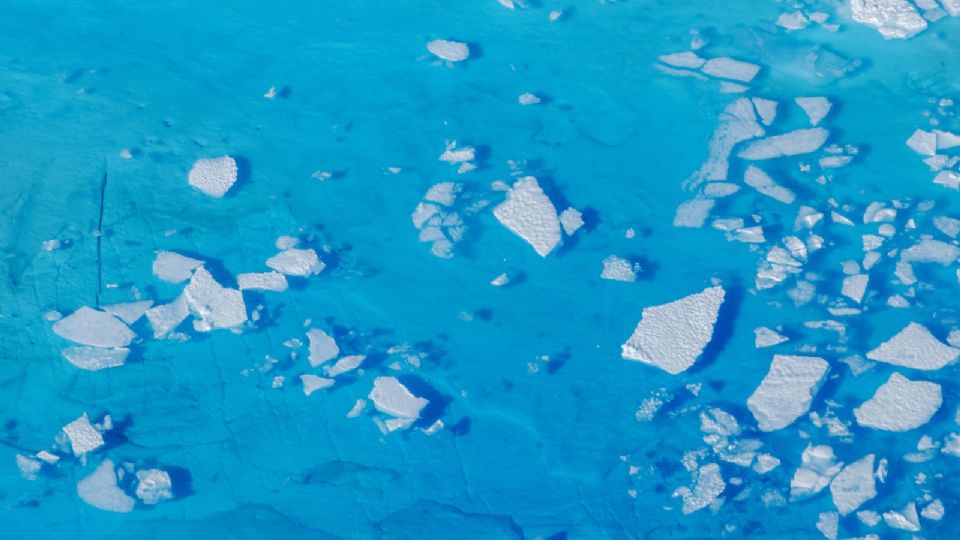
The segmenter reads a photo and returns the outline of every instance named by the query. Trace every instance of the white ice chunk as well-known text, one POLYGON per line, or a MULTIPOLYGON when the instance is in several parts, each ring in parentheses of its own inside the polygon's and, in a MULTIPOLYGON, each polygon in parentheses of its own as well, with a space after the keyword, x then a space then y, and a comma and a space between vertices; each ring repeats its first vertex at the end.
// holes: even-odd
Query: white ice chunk
POLYGON ((611 255, 603 260, 603 269, 600 275, 601 279, 629 282, 635 282, 637 278, 637 272, 633 264, 628 260, 615 255, 611 255))
POLYGON ((933 336, 927 328, 912 321, 903 329, 891 338, 868 353, 867 358, 913 369, 930 370, 940 369, 956 361, 960 354, 960 349, 946 345, 933 336))
POLYGON ((682 508, 683 514, 689 514, 711 505, 725 489, 726 485, 724 481, 718 464, 710 463, 700 467, 694 474, 694 485, 692 489, 684 487, 675 491, 674 496, 682 496, 683 503, 682 508))
POLYGON ((357 369, 367 357, 364 355, 349 355, 341 358, 332 366, 325 369, 326 375, 330 377, 335 377, 341 374, 357 369))
POLYGON ((41 462, 37 460, 20 454, 16 454, 15 458, 17 466, 23 478, 29 480, 35 480, 42 467, 41 462))
POLYGON ((695 53, 691 51, 687 51, 685 52, 668 54, 659 56, 658 60, 663 63, 672 67, 692 69, 699 69, 706 61, 695 53))
POLYGON ((147 310, 146 316, 154 331, 154 338, 161 338, 165 336, 173 330, 189 316, 189 308, 183 294, 168 304, 159 305, 147 310))
POLYGON ((799 97, 794 100, 804 111, 808 117, 812 126, 817 126, 822 119, 828 114, 832 107, 832 103, 825 97, 799 97))
POLYGON ((222 287, 205 268, 200 267, 195 272, 190 282, 184 289, 182 295, 191 312, 198 319, 194 324, 195 330, 205 332, 214 329, 231 328, 243 324, 248 319, 242 294, 239 290, 222 287))
POLYGON ((941 520, 944 517, 945 513, 944 505, 940 499, 935 499, 924 507, 920 515, 926 519, 937 521, 941 520))
POLYGON ((316 367, 336 357, 340 351, 336 341, 332 337, 322 330, 318 329, 312 329, 307 332, 307 336, 309 341, 309 362, 312 367, 316 367))
POLYGON ((740 187, 738 184, 723 182, 708 182, 703 188, 703 196, 714 199, 729 196, 739 191, 740 187))
POLYGON ((720 57, 707 60, 700 70, 710 76, 735 80, 745 82, 749 82, 754 79, 760 70, 760 66, 750 63, 741 61, 726 57, 720 57))
POLYGON ((823 490, 840 471, 843 464, 835 461, 834 452, 831 447, 823 445, 818 446, 808 445, 801 457, 801 465, 795 472, 790 484, 792 500, 802 499, 816 494, 823 490))
POLYGON ((534 94, 529 92, 522 93, 518 97, 518 104, 525 106, 535 105, 541 103, 542 99, 538 96, 534 94))
POLYGON ((795 199, 795 195, 792 191, 776 182, 762 170, 755 166, 749 165, 746 170, 744 176, 744 182, 755 189, 762 194, 786 204, 792 204, 795 199))
POLYGON ((855 275, 847 276, 843 279, 842 286, 842 295, 851 299, 860 304, 866 291, 869 280, 869 274, 857 274, 855 275))
POLYGON ((133 511, 135 504, 135 500, 124 492, 117 484, 117 473, 114 463, 109 459, 104 459, 92 473, 77 483, 77 493, 81 500, 93 507, 107 511, 124 513, 133 511))
POLYGON ((100 347, 124 347, 131 343, 136 336, 124 323, 109 313, 96 310, 83 306, 70 315, 54 323, 52 327, 53 331, 62 338, 85 345, 100 347))
POLYGON ((755 339, 755 348, 764 348, 774 346, 785 342, 789 340, 789 338, 767 327, 759 327, 754 329, 755 339))
POLYGON ((517 181, 508 192, 506 200, 494 208, 493 212, 496 218, 508 229, 531 245, 541 257, 546 257, 561 241, 561 225, 554 205, 543 191, 534 177, 529 176, 517 181))
POLYGON ((326 378, 311 374, 303 374, 299 376, 303 386, 303 391, 308 397, 317 390, 332 386, 336 382, 332 379, 326 378))
POLYGON ((960 220, 945 216, 936 216, 933 221, 936 228, 951 238, 956 238, 960 233, 960 220))
POLYGON ((756 461, 753 466, 753 469, 759 474, 765 474, 773 470, 779 466, 781 462, 778 458, 770 454, 761 453, 756 456, 756 461))
POLYGON ((283 251, 272 257, 265 262, 267 266, 283 274, 294 276, 306 277, 312 275, 318 274, 323 271, 325 265, 319 258, 315 250, 309 249, 292 248, 283 251))
POLYGON ((912 381, 897 373, 893 373, 885 384, 880 386, 872 397, 854 410, 854 415, 861 426, 890 431, 908 431, 926 424, 942 405, 942 391, 939 384, 925 381, 912 381))
MULTIPOLYGON (((960 145, 960 135, 948 131, 938 130, 934 129, 933 132, 936 136, 937 140, 937 149, 942 150, 954 148, 960 145)), ((960 0, 956 0, 959 6, 960 4, 960 0)))
POLYGON ((937 137, 935 133, 917 129, 906 142, 907 146, 916 152, 922 155, 932 156, 936 154, 937 150, 937 137))
POLYGON ((939 0, 943 7, 950 15, 955 17, 960 16, 960 0, 939 0))
POLYGON ((582 218, 582 213, 571 207, 569 207, 559 214, 559 219, 564 231, 568 236, 572 236, 576 231, 584 225, 584 222, 582 218))
POLYGON ((737 155, 742 158, 752 160, 763 160, 788 156, 800 155, 816 151, 825 143, 829 135, 829 131, 823 128, 816 127, 795 130, 790 132, 765 138, 755 141, 750 144, 737 155))
POLYGON ((719 117, 719 124, 712 136, 709 145, 709 154, 706 161, 690 180, 692 187, 696 187, 703 181, 721 181, 727 179, 729 168, 729 157, 734 147, 741 142, 757 137, 763 136, 765 132, 758 122, 753 103, 748 98, 740 98, 727 106, 719 117))
POLYGON ((257 273, 244 273, 238 274, 237 279, 239 290, 262 290, 267 291, 282 292, 287 290, 288 286, 287 280, 283 274, 276 272, 261 272, 257 273))
POLYGON ((631 336, 622 346, 622 357, 629 360, 635 360, 657 367, 675 375, 688 369, 694 364, 712 338, 714 329, 725 294, 722 286, 709 287, 703 291, 669 303, 645 308, 642 313, 642 318, 631 336))
POLYGON ((95 371, 103 369, 122 366, 130 351, 126 348, 73 347, 68 347, 61 351, 64 357, 72 364, 81 369, 95 371))
POLYGON ((138 481, 135 493, 138 498, 148 505, 153 505, 166 500, 173 498, 172 485, 172 481, 169 475, 166 471, 159 469, 137 470, 136 475, 138 481))
POLYGON ((165 251, 161 251, 156 254, 152 267, 153 274, 160 279, 172 283, 180 283, 190 278, 194 269, 202 265, 203 261, 188 257, 175 252, 165 251))
POLYGON ((795 11, 790 13, 782 13, 777 19, 775 24, 790 31, 793 30, 799 30, 805 28, 810 24, 810 20, 800 11, 795 11))
POLYGON ((835 477, 830 485, 830 489, 834 503, 841 515, 847 515, 854 511, 863 504, 877 495, 874 472, 874 454, 869 454, 863 458, 848 465, 835 477))
POLYGON ((920 16, 915 7, 906 0, 850 0, 852 17, 855 22, 876 28, 885 39, 901 39, 908 38, 924 30, 927 26, 927 22, 920 16))
POLYGON ((677 227, 686 227, 697 228, 702 227, 711 210, 715 206, 715 201, 711 199, 699 198, 694 198, 680 204, 677 209, 673 223, 677 227))
POLYGON ((90 422, 86 412, 82 415, 62 428, 70 442, 72 450, 75 456, 80 456, 96 449, 104 445, 104 441, 101 434, 90 422))
POLYGON ((429 402, 425 399, 413 395, 400 381, 393 377, 377 377, 374 382, 374 386, 368 396, 378 411, 400 418, 413 419, 419 418, 420 412, 429 402))
POLYGON ((770 126, 776 118, 777 112, 778 102, 769 99, 753 97, 752 101, 756 109, 757 114, 759 115, 764 125, 770 126))
POLYGON ((102 306, 103 310, 115 316, 127 324, 132 324, 139 320, 149 308, 153 305, 153 301, 149 300, 143 300, 102 306))
POLYGON ((773 431, 785 428, 808 411, 815 395, 824 381, 829 369, 829 364, 823 359, 818 357, 775 355, 772 361, 768 372, 752 395, 747 399, 747 406, 757 421, 762 431, 773 431))
MULTIPOLYGON (((444 152, 440 155, 439 160, 454 164, 470 162, 474 160, 476 155, 474 147, 470 146, 457 148, 455 141, 447 146, 444 152)), ((444 188, 448 186, 459 186, 451 182, 444 182, 430 188, 425 197, 426 200, 434 200, 431 196, 434 191, 438 188, 444 188)), ((451 200, 448 202, 443 202, 444 205, 449 206, 454 202, 451 200)), ((449 194, 455 194, 455 191, 449 194)))
POLYGON ((835 512, 823 512, 818 515, 818 520, 816 526, 819 531, 829 540, 837 540, 838 536, 839 522, 839 514, 835 512))
POLYGON ((429 52, 442 59, 451 62, 458 62, 463 61, 469 58, 470 52, 469 46, 466 43, 442 39, 437 39, 427 43, 426 47, 429 52))
POLYGON ((902 510, 898 511, 891 510, 883 513, 883 519, 885 524, 892 528, 912 532, 918 532, 921 528, 917 512, 915 503, 909 502, 902 510))
POLYGON ((901 260, 910 263, 916 262, 937 263, 944 265, 951 264, 960 257, 960 247, 942 241, 926 238, 901 252, 901 260))
POLYGON ((205 159, 198 159, 193 165, 189 173, 188 180, 189 184, 207 195, 217 198, 223 197, 236 182, 238 174, 238 169, 235 159, 229 156, 224 156, 219 158, 205 159))

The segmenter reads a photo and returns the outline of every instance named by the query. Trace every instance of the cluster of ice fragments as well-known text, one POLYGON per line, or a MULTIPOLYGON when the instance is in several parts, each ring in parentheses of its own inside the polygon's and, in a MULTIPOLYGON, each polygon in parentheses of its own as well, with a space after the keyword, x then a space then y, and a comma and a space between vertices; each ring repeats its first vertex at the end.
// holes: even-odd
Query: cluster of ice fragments
POLYGON ((462 240, 467 230, 463 217, 472 215, 487 203, 481 201, 472 203, 463 197, 463 184, 451 182, 441 182, 430 187, 414 211, 411 217, 414 226, 419 232, 419 242, 431 243, 431 254, 441 258, 452 258, 455 244, 462 240))
POLYGON ((953 115, 954 100, 945 98, 933 100, 937 108, 930 115, 930 122, 933 127, 928 130, 916 129, 906 141, 906 145, 923 158, 923 162, 935 173, 934 183, 955 191, 960 190, 960 134, 936 127, 947 121, 953 115))
POLYGON ((728 93, 743 92, 750 88, 745 84, 752 82, 761 69, 759 65, 728 57, 704 58, 695 50, 681 52, 662 55, 658 57, 658 63, 654 66, 662 72, 674 76, 692 77, 703 80, 712 79, 719 80, 721 90, 728 93))
POLYGON ((935 22, 947 16, 960 16, 960 0, 917 0, 913 2, 909 0, 850 0, 849 5, 851 17, 855 22, 875 28, 885 39, 904 39, 909 38, 925 30, 929 23, 935 22))

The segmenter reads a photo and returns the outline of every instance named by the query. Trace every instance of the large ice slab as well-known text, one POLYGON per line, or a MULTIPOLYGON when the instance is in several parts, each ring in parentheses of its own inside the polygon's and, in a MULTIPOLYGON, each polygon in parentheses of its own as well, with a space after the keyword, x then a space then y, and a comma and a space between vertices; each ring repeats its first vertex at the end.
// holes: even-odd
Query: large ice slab
POLYGON ((124 492, 117 484, 118 479, 115 464, 109 459, 104 459, 93 473, 79 481, 77 485, 77 493, 81 500, 93 507, 107 511, 123 513, 134 511, 135 500, 124 492))
POLYGON ((829 364, 820 357, 775 355, 772 361, 768 372, 758 387, 748 399, 747 404, 762 431, 772 431, 782 429, 790 425, 800 416, 808 411, 813 399, 823 382, 829 370, 829 364))
POLYGON ((760 139, 751 143, 738 154, 739 157, 750 160, 763 160, 804 154, 813 152, 820 148, 826 141, 829 135, 829 131, 823 128, 815 127, 796 130, 782 134, 760 139))
POLYGON ((302 277, 318 274, 323 271, 325 265, 319 258, 315 250, 311 249, 290 248, 285 250, 270 258, 266 262, 267 266, 283 274, 302 277))
POLYGON ((862 426, 889 431, 908 431, 926 424, 939 409, 942 403, 942 391, 939 384, 925 381, 912 381, 897 373, 893 373, 885 384, 880 386, 872 397, 853 411, 858 423, 862 426))
POLYGON ((841 515, 847 515, 857 509, 863 504, 877 495, 874 472, 874 454, 870 454, 848 465, 833 479, 830 485, 830 489, 834 503, 841 515))
MULTIPOLYGON (((740 98, 727 106, 719 117, 719 124, 712 136, 709 145, 709 154, 707 159, 691 180, 694 187, 703 181, 720 181, 727 180, 729 169, 729 157, 734 147, 741 142, 765 135, 765 130, 757 121, 757 114, 751 101, 746 98, 740 98)), ((765 114, 771 114, 767 106, 761 111, 765 114)))
POLYGON ((194 323, 194 327, 197 331, 204 332, 216 329, 231 328, 243 324, 248 319, 242 294, 239 290, 222 287, 205 268, 200 267, 195 272, 190 282, 183 290, 183 297, 191 312, 198 319, 194 323))
POLYGON ((188 181, 191 186, 210 196, 217 198, 223 197, 236 182, 238 175, 238 168, 235 160, 230 155, 217 158, 207 159, 198 159, 193 165, 188 176, 188 181))
POLYGON ((169 283, 180 283, 189 279, 195 269, 203 264, 203 261, 182 255, 178 253, 169 251, 161 251, 156 254, 152 267, 153 274, 158 278, 169 283))
POLYGON ((393 377, 382 377, 375 378, 373 390, 367 395, 378 411, 400 418, 413 419, 419 418, 420 412, 430 401, 413 395, 400 381, 393 377))
POLYGON ((52 329, 59 336, 74 342, 95 347, 125 347, 131 343, 135 337, 134 332, 121 321, 109 313, 83 306, 70 315, 54 323, 52 329))
POLYGON ((101 434, 90 422, 86 412, 82 415, 62 428, 63 432, 67 435, 72 450, 75 456, 80 456, 96 449, 104 445, 104 441, 101 434))
POLYGON ((533 247, 540 256, 545 257, 561 242, 561 224, 555 207, 540 187, 536 178, 529 176, 517 181, 508 192, 506 200, 494 208, 493 213, 502 224, 533 247))
POLYGON ((658 367, 674 375, 686 370, 694 364, 712 338, 714 329, 725 294, 723 287, 715 286, 698 293, 666 304, 645 308, 640 321, 630 338, 622 345, 622 355, 625 359, 638 361, 658 367))
POLYGON ((927 328, 912 321, 905 328, 873 350, 867 353, 867 358, 891 364, 915 369, 928 370, 937 370, 955 362, 960 355, 960 349, 946 345, 933 336, 927 328))
POLYGON ((908 0, 850 0, 852 17, 855 22, 876 28, 885 39, 899 39, 908 38, 926 29, 927 23, 908 0))

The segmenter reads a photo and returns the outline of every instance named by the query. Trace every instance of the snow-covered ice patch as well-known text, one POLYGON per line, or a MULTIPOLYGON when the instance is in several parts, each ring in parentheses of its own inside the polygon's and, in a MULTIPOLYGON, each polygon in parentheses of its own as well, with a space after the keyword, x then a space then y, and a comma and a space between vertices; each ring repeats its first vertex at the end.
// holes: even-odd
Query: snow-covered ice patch
POLYGON ((236 161, 231 156, 224 156, 219 158, 205 159, 198 159, 193 165, 188 176, 188 181, 191 186, 210 196, 218 198, 223 197, 236 182, 238 175, 238 169, 236 161))
POLYGON ((555 207, 540 187, 536 178, 529 176, 517 181, 508 192, 506 200, 494 208, 493 212, 496 218, 508 229, 531 245, 541 257, 546 257, 561 242, 561 224, 555 207))
POLYGON ((829 370, 829 364, 820 357, 775 355, 771 363, 769 370, 757 388, 747 400, 747 405, 762 431, 773 431, 785 428, 808 411, 813 399, 823 382, 829 370))
POLYGON ((940 369, 956 361, 960 354, 960 349, 946 345, 933 336, 927 328, 912 321, 903 329, 891 338, 866 354, 867 358, 891 364, 914 369, 929 370, 935 370, 940 369))
POLYGON ((893 373, 887 381, 877 389, 874 395, 853 411, 857 421, 861 426, 890 431, 908 431, 926 424, 939 409, 942 403, 942 391, 939 384, 925 381, 912 381, 897 373, 893 373))
POLYGON ((119 319, 109 313, 83 306, 70 315, 54 323, 52 329, 56 334, 65 339, 78 343, 95 347, 118 348, 125 347, 131 343, 135 337, 133 331, 119 319))

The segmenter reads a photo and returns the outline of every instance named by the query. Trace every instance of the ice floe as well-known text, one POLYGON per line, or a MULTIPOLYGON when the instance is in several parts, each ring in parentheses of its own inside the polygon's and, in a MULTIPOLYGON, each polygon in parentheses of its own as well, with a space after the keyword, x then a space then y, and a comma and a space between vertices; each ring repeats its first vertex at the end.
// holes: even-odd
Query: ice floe
POLYGON ((815 127, 801 129, 757 140, 751 143, 738 153, 739 157, 750 160, 764 160, 788 156, 795 156, 813 152, 820 148, 826 141, 829 135, 829 131, 823 128, 815 127))
POLYGON ((875 484, 874 465, 875 454, 869 454, 863 458, 847 465, 833 480, 830 485, 830 489, 834 503, 840 514, 845 516, 856 510, 864 503, 875 497, 877 493, 875 484))
POLYGON ((216 329, 232 328, 240 325, 247 321, 246 307, 244 303, 242 294, 239 290, 227 288, 220 285, 207 270, 201 267, 196 270, 190 282, 183 290, 183 297, 192 314, 198 319, 194 322, 195 331, 204 332, 216 329))
POLYGON ((715 463, 709 463, 699 467, 693 474, 693 483, 692 488, 684 487, 679 488, 674 492, 673 497, 682 497, 682 514, 690 514, 711 505, 723 492, 726 488, 726 484, 723 479, 719 465, 715 463))
POLYGON ((877 389, 873 396, 853 411, 859 425, 876 429, 891 431, 908 431, 926 424, 939 409, 942 403, 942 390, 938 383, 923 381, 912 381, 897 373, 893 373, 887 381, 877 389))
POLYGON ((799 97, 794 100, 803 110, 809 119, 812 126, 817 126, 822 119, 826 117, 832 107, 832 103, 825 97, 799 97))
POLYGON ((153 301, 149 300, 129 302, 101 306, 103 310, 113 315, 129 325, 133 324, 142 317, 147 310, 153 305, 153 301))
POLYGON ((173 301, 169 303, 155 306, 147 310, 146 316, 153 329, 155 338, 162 338, 166 336, 184 321, 190 315, 190 309, 183 295, 182 294, 173 301))
POLYGON ((792 204, 795 199, 795 195, 792 191, 776 182, 768 175, 764 171, 753 165, 749 165, 744 174, 744 181, 748 186, 752 187, 762 194, 786 204, 792 204))
POLYGON ((790 482, 790 494, 791 500, 800 500, 815 495, 828 486, 833 479, 841 470, 843 463, 836 461, 834 451, 830 446, 822 445, 808 445, 801 455, 801 465, 796 471, 790 482))
POLYGON ((561 224, 555 207, 540 187, 536 178, 529 176, 516 181, 508 193, 505 201, 495 207, 493 211, 496 218, 508 229, 531 245, 541 257, 546 257, 561 241, 561 224))
POLYGON ((853 21, 876 28, 885 39, 899 39, 908 38, 926 29, 927 23, 908 0, 850 0, 850 5, 853 21))
POLYGON ((707 60, 700 69, 705 74, 715 77, 730 79, 745 82, 749 82, 753 80, 761 69, 758 65, 725 57, 718 57, 707 60))
POLYGON ((175 252, 165 251, 161 251, 156 254, 152 267, 153 274, 161 280, 176 284, 190 279, 194 270, 203 264, 203 261, 188 257, 175 252))
POLYGON ((136 496, 145 504, 150 505, 154 505, 165 500, 173 498, 172 485, 172 480, 168 472, 159 469, 136 470, 137 486, 135 492, 136 496))
POLYGON ((286 291, 288 287, 288 282, 283 274, 276 272, 261 272, 257 273, 242 273, 237 275, 238 288, 241 290, 260 290, 278 292, 286 291))
POLYGON ((571 207, 566 209, 560 213, 559 218, 560 222, 565 233, 569 236, 571 236, 584 225, 584 223, 581 212, 571 207))
POLYGON ((125 347, 131 343, 135 337, 133 331, 119 319, 109 313, 84 306, 73 313, 54 323, 52 327, 53 331, 62 338, 78 343, 95 347, 116 348, 125 347))
POLYGON ((415 396, 395 377, 382 377, 375 378, 373 387, 368 396, 378 411, 402 419, 415 419, 419 418, 421 410, 428 405, 428 400, 415 396))
POLYGON ((764 348, 774 346, 785 342, 789 340, 789 338, 767 327, 759 327, 754 329, 755 339, 755 348, 764 348))
POLYGON ((75 456, 81 456, 98 448, 105 444, 101 432, 94 427, 90 422, 86 412, 80 417, 63 427, 62 430, 66 435, 70 443, 71 449, 75 456))
POLYGON ((130 350, 126 348, 75 347, 67 347, 61 351, 64 357, 72 364, 81 369, 93 371, 109 368, 122 366, 129 354, 130 350))
POLYGON ((322 377, 312 374, 303 374, 299 376, 303 387, 303 391, 308 397, 317 390, 330 387, 336 382, 333 379, 322 377))
POLYGON ((324 369, 325 373, 328 377, 334 377, 354 370, 358 368, 367 357, 364 355, 349 355, 341 358, 332 366, 327 367, 324 369))
POLYGON ((77 485, 77 493, 81 500, 93 507, 107 511, 122 513, 131 512, 135 506, 135 499, 126 494, 124 490, 118 486, 117 471, 114 462, 109 459, 104 459, 93 473, 79 481, 77 485))
POLYGON ((266 265, 276 271, 286 275, 304 277, 321 273, 324 269, 325 265, 319 258, 315 250, 311 249, 290 248, 280 252, 267 260, 266 265))
POLYGON ((335 358, 339 355, 340 350, 334 338, 329 335, 321 329, 312 329, 307 332, 307 336, 309 341, 309 354, 308 361, 312 367, 316 367, 335 358))
POLYGON ((940 369, 955 362, 960 355, 960 349, 946 345, 933 336, 927 328, 912 321, 903 329, 891 338, 866 354, 867 358, 913 369, 930 370, 940 369))
POLYGON ((625 359, 638 361, 658 367, 674 375, 686 370, 694 364, 712 338, 714 329, 725 295, 724 287, 714 286, 697 293, 663 305, 648 307, 643 310, 642 317, 632 335, 622 346, 622 355, 625 359))
POLYGON ((448 62, 460 62, 468 59, 470 55, 470 49, 467 43, 443 39, 436 39, 427 43, 426 47, 428 51, 439 58, 448 62))
POLYGON ((921 530, 921 527, 915 503, 909 502, 900 511, 892 510, 883 513, 883 519, 885 524, 890 528, 902 530, 910 532, 917 532, 921 530))
POLYGON ((628 260, 612 254, 603 260, 603 268, 600 275, 601 279, 629 282, 636 282, 638 270, 634 264, 628 260))
POLYGON ((236 161, 231 156, 224 156, 219 158, 205 159, 198 159, 193 165, 188 176, 189 185, 210 196, 218 198, 223 197, 236 182, 238 175, 238 167, 236 161))
POLYGON ((785 428, 808 411, 813 399, 823 382, 829 370, 829 364, 821 358, 808 356, 797 356, 775 355, 771 363, 769 370, 757 388, 747 400, 747 405, 762 431, 773 431, 785 428))

